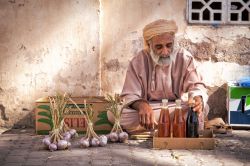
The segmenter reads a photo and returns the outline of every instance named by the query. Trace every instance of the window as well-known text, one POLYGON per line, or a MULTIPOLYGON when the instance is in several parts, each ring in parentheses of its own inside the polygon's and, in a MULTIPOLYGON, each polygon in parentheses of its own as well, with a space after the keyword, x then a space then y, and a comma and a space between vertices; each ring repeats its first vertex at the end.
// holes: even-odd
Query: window
POLYGON ((206 24, 245 24, 250 25, 250 0, 188 0, 188 9, 187 7, 188 21, 189 23, 206 24))

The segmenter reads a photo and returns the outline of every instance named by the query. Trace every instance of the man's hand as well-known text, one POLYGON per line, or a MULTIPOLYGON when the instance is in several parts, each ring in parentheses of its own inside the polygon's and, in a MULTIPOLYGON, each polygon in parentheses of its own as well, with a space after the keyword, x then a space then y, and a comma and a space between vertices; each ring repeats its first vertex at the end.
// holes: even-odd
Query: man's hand
POLYGON ((150 105, 144 101, 136 101, 136 102, 132 104, 132 108, 133 108, 137 110, 138 110, 139 116, 139 121, 140 125, 147 129, 154 129, 154 113, 150 105))
POLYGON ((195 96, 194 98, 195 102, 193 110, 198 113, 198 116, 200 116, 203 110, 203 101, 201 96, 195 96))

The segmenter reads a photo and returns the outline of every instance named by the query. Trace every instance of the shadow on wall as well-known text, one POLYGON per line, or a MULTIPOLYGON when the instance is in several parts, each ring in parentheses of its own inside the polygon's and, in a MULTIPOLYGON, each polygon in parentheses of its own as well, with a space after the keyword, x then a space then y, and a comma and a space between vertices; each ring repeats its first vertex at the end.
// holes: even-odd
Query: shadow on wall
POLYGON ((14 124, 12 128, 14 129, 25 128, 34 128, 35 126, 35 107, 33 110, 29 110, 25 108, 23 108, 22 111, 27 111, 28 113, 15 123, 14 124))
POLYGON ((6 128, 12 127, 13 129, 26 128, 34 128, 35 120, 35 109, 31 110, 29 110, 25 108, 22 109, 22 111, 28 112, 28 113, 12 125, 13 124, 8 124, 11 123, 11 120, 6 116, 5 109, 4 105, 0 104, 0 116, 1 120, 5 121, 3 122, 5 123, 0 126, 3 127, 8 127, 6 128))
POLYGON ((5 107, 1 104, 0 105, 0 112, 1 118, 2 120, 7 121, 9 120, 6 115, 5 111, 5 107))
POLYGON ((208 119, 212 119, 216 117, 221 117, 225 122, 229 121, 227 119, 227 110, 226 106, 227 92, 227 85, 226 83, 219 87, 218 86, 212 87, 208 87, 208 93, 209 97, 208 100, 208 104, 210 108, 209 114, 208 115, 208 119))

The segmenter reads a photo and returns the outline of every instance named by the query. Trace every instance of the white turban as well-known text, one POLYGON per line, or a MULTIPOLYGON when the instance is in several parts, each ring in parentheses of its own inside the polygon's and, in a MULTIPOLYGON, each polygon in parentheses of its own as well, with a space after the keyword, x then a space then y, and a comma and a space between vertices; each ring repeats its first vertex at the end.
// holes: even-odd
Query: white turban
POLYGON ((177 27, 175 21, 171 20, 169 20, 159 19, 145 26, 143 30, 144 44, 145 48, 148 48, 148 41, 155 36, 157 36, 164 33, 168 32, 173 34, 176 33, 178 28, 177 27))

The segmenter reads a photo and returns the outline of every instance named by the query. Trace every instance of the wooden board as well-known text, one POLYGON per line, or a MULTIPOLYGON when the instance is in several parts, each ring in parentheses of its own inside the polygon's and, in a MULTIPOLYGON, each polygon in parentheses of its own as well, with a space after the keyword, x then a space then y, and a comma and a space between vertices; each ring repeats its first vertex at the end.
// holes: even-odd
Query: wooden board
POLYGON ((206 131, 201 137, 197 138, 187 138, 161 137, 157 137, 157 133, 154 137, 153 140, 153 148, 158 149, 197 149, 210 150, 214 149, 215 144, 215 140, 213 137, 212 131, 206 131))

